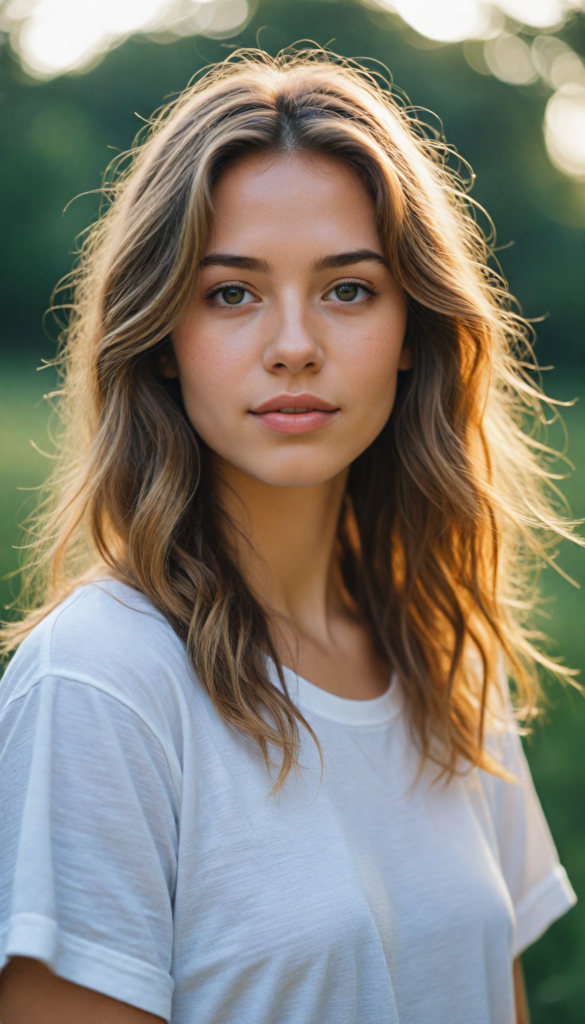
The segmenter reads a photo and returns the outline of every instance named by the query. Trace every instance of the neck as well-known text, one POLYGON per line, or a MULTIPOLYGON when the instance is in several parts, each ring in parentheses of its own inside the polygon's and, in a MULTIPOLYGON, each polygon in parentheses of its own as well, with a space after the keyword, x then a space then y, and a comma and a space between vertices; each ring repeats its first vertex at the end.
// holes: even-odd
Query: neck
POLYGON ((347 470, 324 483, 305 487, 283 487, 268 485, 224 463, 218 469, 218 484, 221 502, 233 526, 227 539, 239 568, 250 588, 271 616, 284 619, 296 632, 325 640, 328 636, 330 615, 342 603, 335 553, 335 541, 347 478, 347 470))

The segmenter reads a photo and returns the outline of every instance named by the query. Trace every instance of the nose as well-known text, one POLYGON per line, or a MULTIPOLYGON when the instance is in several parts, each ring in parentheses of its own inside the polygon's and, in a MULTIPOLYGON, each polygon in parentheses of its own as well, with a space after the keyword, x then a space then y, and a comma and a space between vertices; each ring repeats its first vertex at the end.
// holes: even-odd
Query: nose
POLYGON ((297 376, 306 371, 314 373, 320 370, 324 362, 324 353, 318 338, 317 325, 309 315, 301 298, 297 296, 291 296, 288 300, 283 302, 264 352, 264 366, 271 373, 286 371, 297 376))

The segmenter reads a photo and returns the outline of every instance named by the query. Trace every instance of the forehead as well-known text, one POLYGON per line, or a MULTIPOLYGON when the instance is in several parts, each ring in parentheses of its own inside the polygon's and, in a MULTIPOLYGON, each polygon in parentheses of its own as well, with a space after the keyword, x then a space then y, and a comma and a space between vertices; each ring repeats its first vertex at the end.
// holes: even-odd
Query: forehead
POLYGON ((240 246, 265 245, 279 241, 291 245, 300 243, 308 247, 321 244, 349 246, 353 248, 379 245, 374 206, 369 194, 358 173, 342 162, 322 155, 297 153, 289 155, 262 154, 246 157, 226 171, 215 187, 213 194, 214 213, 209 248, 229 246, 229 251, 243 251, 240 246))

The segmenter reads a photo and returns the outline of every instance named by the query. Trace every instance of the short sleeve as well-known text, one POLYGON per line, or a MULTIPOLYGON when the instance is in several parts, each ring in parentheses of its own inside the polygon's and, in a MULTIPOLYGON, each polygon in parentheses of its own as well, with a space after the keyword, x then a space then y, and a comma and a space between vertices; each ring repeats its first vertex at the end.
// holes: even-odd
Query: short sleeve
POLYGON ((495 754, 518 781, 511 782, 486 776, 484 780, 492 807, 502 870, 515 909, 516 927, 514 956, 518 956, 541 936, 548 927, 575 904, 576 897, 565 871, 561 864, 534 785, 510 704, 508 704, 508 718, 506 732, 498 738, 495 754))
POLYGON ((173 900, 177 858, 179 804, 169 765, 160 741, 134 709, 94 686, 76 680, 45 677, 2 711, 0 728, 0 968, 10 956, 20 955, 41 960, 61 977, 168 1019, 172 995, 173 900))

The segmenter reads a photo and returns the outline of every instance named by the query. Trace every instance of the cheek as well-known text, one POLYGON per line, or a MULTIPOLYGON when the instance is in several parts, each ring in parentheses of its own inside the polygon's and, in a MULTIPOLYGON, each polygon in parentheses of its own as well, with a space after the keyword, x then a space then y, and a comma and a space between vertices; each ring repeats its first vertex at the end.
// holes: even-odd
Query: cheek
POLYGON ((394 399, 402 345, 403 332, 399 331, 390 338, 387 330, 378 330, 362 336, 359 345, 351 348, 344 372, 356 404, 369 418, 386 420, 390 414, 394 399))
POLYGON ((178 365, 182 396, 187 414, 195 429, 204 436, 219 425, 233 409, 244 372, 242 364, 243 352, 239 352, 237 345, 232 344, 228 351, 223 337, 217 332, 206 330, 204 325, 199 325, 197 330, 185 328, 176 332, 173 338, 174 349, 178 365))
POLYGON ((369 446, 383 429, 392 411, 395 399, 402 347, 406 326, 406 309, 396 305, 391 309, 385 309, 380 317, 376 317, 367 330, 360 332, 358 343, 348 345, 342 370, 352 408, 351 427, 348 439, 354 458, 369 446))

